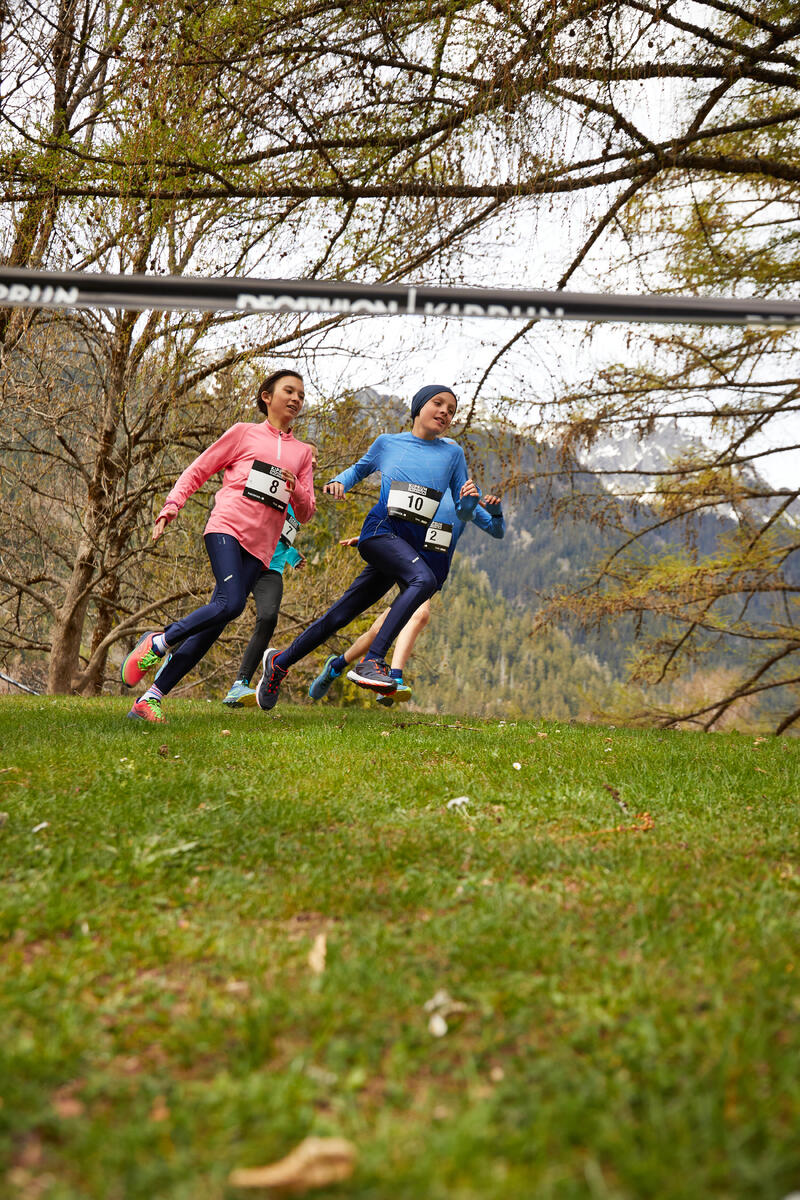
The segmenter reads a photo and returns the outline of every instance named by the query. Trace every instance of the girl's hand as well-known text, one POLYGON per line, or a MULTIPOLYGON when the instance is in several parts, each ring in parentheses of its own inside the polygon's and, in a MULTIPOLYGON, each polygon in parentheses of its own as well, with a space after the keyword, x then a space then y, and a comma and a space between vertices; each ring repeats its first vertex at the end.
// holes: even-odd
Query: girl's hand
POLYGON ((299 561, 295 565, 295 570, 298 570, 304 568, 307 562, 306 557, 301 555, 299 561))
POLYGON ((339 540, 339 545, 346 547, 352 547, 357 545, 359 540, 359 535, 357 535, 352 537, 339 540))
POLYGON ((468 479, 462 487, 460 493, 460 498, 462 499, 468 497, 478 497, 480 494, 479 490, 472 479, 468 479))
POLYGON ((283 477, 291 494, 295 491, 297 481, 296 477, 289 469, 283 469, 283 477))
POLYGON ((336 500, 347 499, 344 487, 340 482, 334 480, 324 485, 323 489, 323 493, 332 497, 336 500))
POLYGON ((157 542, 163 533, 168 522, 166 516, 161 516, 155 522, 152 533, 152 541, 153 543, 157 542))

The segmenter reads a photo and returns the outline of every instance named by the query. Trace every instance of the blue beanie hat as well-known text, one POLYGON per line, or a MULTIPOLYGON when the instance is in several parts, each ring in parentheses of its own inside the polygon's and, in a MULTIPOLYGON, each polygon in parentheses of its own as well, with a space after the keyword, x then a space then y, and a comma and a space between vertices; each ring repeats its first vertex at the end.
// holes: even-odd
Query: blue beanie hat
POLYGON ((454 392, 449 386, 443 385, 426 385, 419 389, 412 398, 411 407, 411 417, 413 421, 427 402, 439 393, 446 392, 452 395, 457 400, 454 392))

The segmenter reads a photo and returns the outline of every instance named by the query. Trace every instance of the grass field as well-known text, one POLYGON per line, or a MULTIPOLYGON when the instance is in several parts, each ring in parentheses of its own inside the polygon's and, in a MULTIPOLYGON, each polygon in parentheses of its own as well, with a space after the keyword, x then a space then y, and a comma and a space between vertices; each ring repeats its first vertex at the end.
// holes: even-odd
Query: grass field
POLYGON ((199 701, 173 702, 167 727, 146 727, 123 720, 127 701, 24 697, 0 700, 3 978, 0 982, 0 1191, 24 1200, 213 1200, 240 1195, 225 1182, 232 1168, 271 1162, 309 1134, 347 1136, 360 1150, 354 1177, 315 1195, 378 1199, 763 1197, 779 1199, 800 1186, 800 1005, 798 949, 800 741, 533 723, 497 724, 383 711, 291 707, 236 713, 199 701), (435 1037, 425 1004, 441 991, 447 1032, 435 1037))

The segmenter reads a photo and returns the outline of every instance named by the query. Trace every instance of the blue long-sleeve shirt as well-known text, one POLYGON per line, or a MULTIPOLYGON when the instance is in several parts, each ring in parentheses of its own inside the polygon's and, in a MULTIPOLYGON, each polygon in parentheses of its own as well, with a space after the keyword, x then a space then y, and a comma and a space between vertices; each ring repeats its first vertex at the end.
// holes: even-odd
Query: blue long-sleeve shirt
MULTIPOLYGON (((391 483, 414 485, 441 493, 441 499, 431 519, 440 520, 438 510, 448 490, 457 498, 468 477, 464 452, 453 440, 441 438, 430 440, 418 438, 409 431, 397 434, 379 435, 359 461, 333 478, 348 491, 357 483, 377 471, 381 472, 381 490, 377 501, 365 518, 358 541, 381 535, 399 537, 423 552, 428 523, 417 522, 388 514, 391 483)), ((459 520, 468 521, 477 508, 478 496, 455 500, 454 511, 459 520)))

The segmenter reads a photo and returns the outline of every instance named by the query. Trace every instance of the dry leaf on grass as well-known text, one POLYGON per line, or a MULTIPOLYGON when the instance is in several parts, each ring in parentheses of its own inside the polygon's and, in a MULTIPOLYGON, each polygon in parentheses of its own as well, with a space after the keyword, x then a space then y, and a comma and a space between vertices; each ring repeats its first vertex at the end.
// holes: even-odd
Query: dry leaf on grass
POLYGON ((312 973, 319 976, 324 973, 326 962, 327 943, 326 934, 324 932, 316 934, 314 941, 308 957, 308 964, 312 973))
POLYGON ((350 1142, 341 1138, 327 1138, 309 1137, 302 1142, 284 1158, 267 1166, 255 1168, 242 1168, 232 1171, 229 1177, 229 1184, 234 1187, 283 1189, 296 1194, 344 1180, 352 1175, 356 1159, 356 1147, 350 1142))

